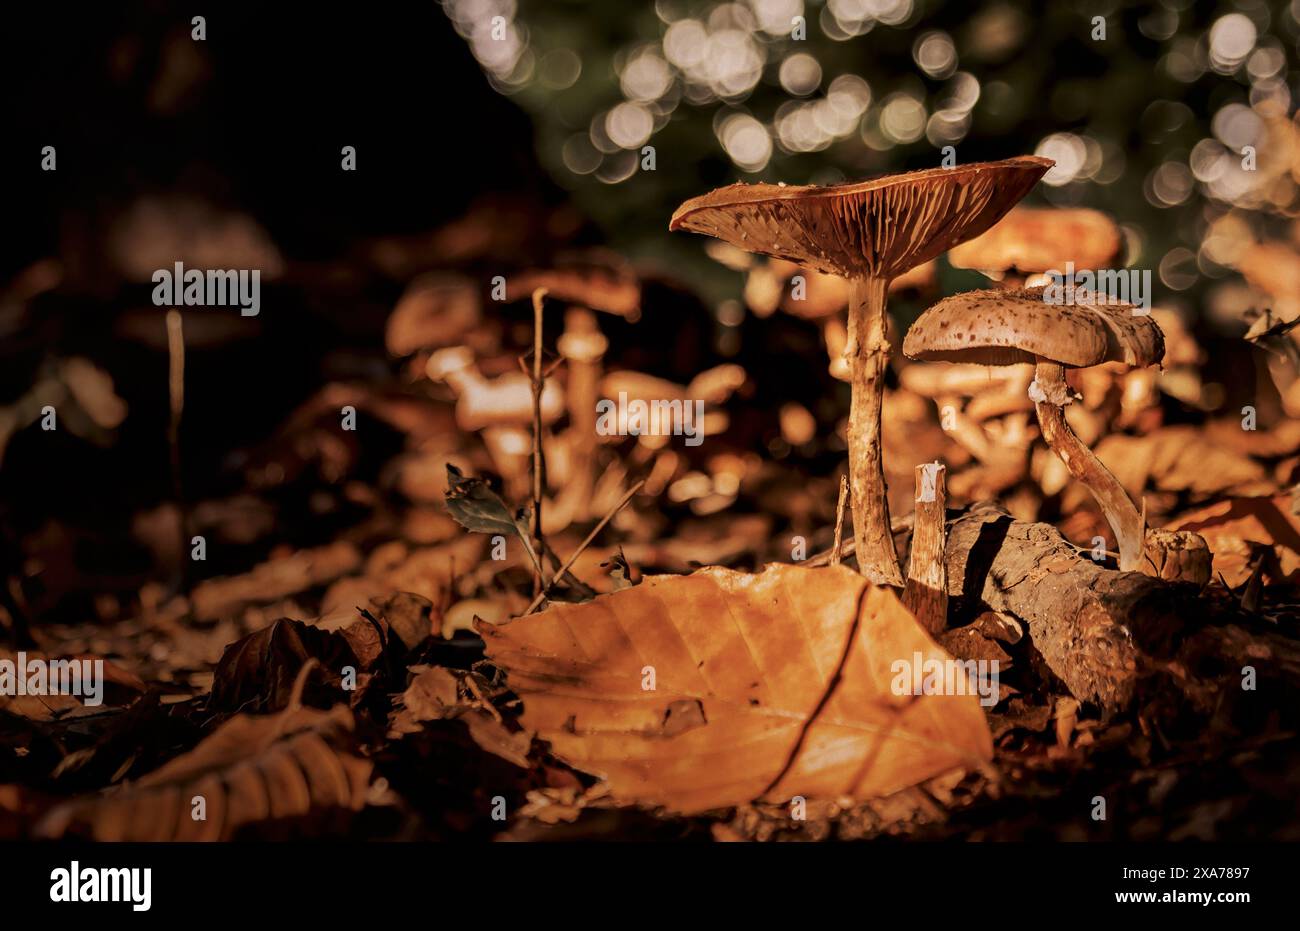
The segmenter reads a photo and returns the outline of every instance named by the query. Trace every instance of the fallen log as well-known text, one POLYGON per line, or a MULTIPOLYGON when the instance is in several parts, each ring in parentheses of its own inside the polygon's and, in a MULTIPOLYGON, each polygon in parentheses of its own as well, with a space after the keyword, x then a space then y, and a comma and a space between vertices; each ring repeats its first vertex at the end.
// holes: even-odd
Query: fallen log
MULTIPOLYGON (((1247 660, 1262 665, 1260 671, 1288 695, 1300 694, 1300 650, 1287 639, 1249 631, 1240 625, 1246 618, 1229 595, 1229 605, 1201 597, 1197 586, 1109 569, 1084 556, 1051 525, 1016 520, 995 503, 976 503, 949 522, 944 559, 950 605, 949 622, 990 610, 1015 617, 1025 624, 1032 644, 1048 668, 1076 698, 1095 703, 1110 712, 1130 707, 1144 675, 1172 671, 1182 692, 1208 705, 1221 690, 1220 684, 1189 680, 1185 671, 1210 657, 1239 674, 1247 660)), ((894 520, 892 529, 905 554, 910 547, 913 513, 894 520)), ((809 566, 829 563, 829 552, 810 558, 809 566)), ((853 540, 845 540, 844 556, 853 554, 853 540)))
POLYGON ((1013 615, 1026 623, 1033 644, 1047 665, 1077 699, 1095 702, 1108 711, 1122 710, 1131 703, 1148 656, 1168 656, 1178 642, 1196 587, 1159 580, 1136 572, 1121 572, 1106 568, 1083 556, 1050 525, 1018 521, 994 504, 978 504, 950 523, 945 554, 949 598, 961 601, 959 611, 983 607, 1013 615))

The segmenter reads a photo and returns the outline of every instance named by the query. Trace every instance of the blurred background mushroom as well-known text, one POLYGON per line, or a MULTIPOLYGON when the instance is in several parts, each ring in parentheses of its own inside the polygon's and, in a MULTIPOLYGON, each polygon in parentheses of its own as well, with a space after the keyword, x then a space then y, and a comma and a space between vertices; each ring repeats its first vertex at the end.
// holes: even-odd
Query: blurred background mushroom
MULTIPOLYGON (((516 500, 524 500, 530 479, 531 432, 534 416, 532 388, 529 376, 518 370, 506 372, 488 379, 478 371, 472 351, 463 345, 436 351, 430 356, 427 366, 428 375, 434 382, 445 382, 451 389, 456 400, 456 424, 464 431, 479 431, 497 469, 506 483, 508 496, 516 500)), ((557 382, 547 379, 541 397, 541 416, 543 425, 551 425, 564 414, 564 392, 557 382)))
POLYGON ((1037 431, 1028 423, 1033 406, 1026 393, 1033 376, 1032 366, 1026 364, 997 367, 966 363, 955 363, 943 366, 908 364, 899 374, 900 386, 933 401, 940 425, 975 461, 970 467, 956 472, 947 482, 956 500, 969 501, 996 498, 1025 479, 1029 472, 1029 449, 1037 431))
POLYGON ((952 267, 980 271, 1011 289, 1028 283, 1042 285, 1045 281, 1025 280, 1052 271, 1066 275, 1069 265, 1078 270, 1113 268, 1120 257, 1123 241, 1118 226, 1103 212, 1082 208, 1039 208, 1017 207, 985 233, 953 248, 947 255, 952 267))
POLYGON ((569 477, 565 494, 573 499, 559 505, 580 518, 589 517, 597 469, 598 435, 596 429, 600 385, 603 371, 602 360, 609 342, 601 333, 594 312, 582 306, 572 306, 565 312, 565 329, 556 346, 567 365, 566 393, 569 418, 569 477))
POLYGON ((495 347, 483 341, 491 332, 482 326, 482 301, 477 287, 473 281, 459 274, 432 273, 415 278, 403 293, 386 322, 384 340, 389 353, 396 357, 423 355, 415 361, 418 366, 427 362, 427 353, 443 347, 461 344, 467 340, 478 341, 478 351, 490 351, 495 347))
POLYGON ((564 327, 555 345, 564 363, 552 377, 564 382, 569 425, 562 435, 546 439, 549 483, 559 492, 553 513, 542 517, 547 526, 558 527, 602 516, 599 506, 608 504, 606 497, 593 495, 602 468, 596 424, 603 370, 602 361, 609 345, 594 310, 613 315, 634 325, 641 317, 642 281, 631 263, 612 250, 595 248, 558 253, 547 266, 517 271, 505 280, 504 300, 517 301, 531 296, 538 288, 545 289, 549 299, 570 304, 563 315, 564 327))

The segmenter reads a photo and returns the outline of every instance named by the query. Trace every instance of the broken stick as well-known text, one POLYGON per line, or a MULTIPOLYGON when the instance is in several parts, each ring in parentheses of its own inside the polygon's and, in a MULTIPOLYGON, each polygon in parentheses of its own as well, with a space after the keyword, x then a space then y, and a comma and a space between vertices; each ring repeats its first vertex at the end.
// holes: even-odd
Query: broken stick
POLYGON ((915 518, 907 576, 902 601, 921 625, 934 637, 946 628, 948 595, 946 584, 945 553, 945 513, 946 509, 945 466, 937 462, 917 466, 915 470, 916 491, 915 518))

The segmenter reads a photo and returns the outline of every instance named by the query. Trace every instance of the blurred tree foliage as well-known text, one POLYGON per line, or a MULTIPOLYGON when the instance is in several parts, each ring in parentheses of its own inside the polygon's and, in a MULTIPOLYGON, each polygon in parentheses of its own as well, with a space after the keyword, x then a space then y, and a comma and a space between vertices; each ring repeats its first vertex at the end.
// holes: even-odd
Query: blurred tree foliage
POLYGON ((498 89, 512 96, 533 118, 539 159, 623 251, 701 274, 710 297, 734 296, 738 281, 702 259, 703 242, 665 234, 668 217, 681 200, 737 180, 828 183, 941 164, 943 145, 953 145, 958 162, 971 162, 1037 152, 1059 160, 1057 184, 1041 185, 1030 201, 1097 207, 1114 215, 1129 232, 1129 263, 1156 271, 1157 300, 1231 273, 1200 250, 1209 225, 1231 206, 1231 192, 1209 190, 1202 179, 1212 162, 1263 136, 1259 119, 1241 118, 1269 103, 1289 116, 1298 33, 1296 5, 1276 0, 1030 3, 1001 0, 646 0, 598 4, 564 0, 459 0, 443 2, 498 89), (860 105, 864 85, 870 100, 858 117, 840 120, 829 138, 798 111, 822 105, 842 87, 856 93, 837 102, 860 105), (739 160, 726 144, 726 128, 735 116, 749 132, 736 140, 739 160), (640 170, 642 144, 655 147, 655 171, 640 170), (496 14, 509 33, 503 40, 484 33, 496 14), (765 131, 771 155, 760 159, 764 142, 752 131, 755 120, 765 131), (1196 149, 1206 139, 1223 152, 1196 149))

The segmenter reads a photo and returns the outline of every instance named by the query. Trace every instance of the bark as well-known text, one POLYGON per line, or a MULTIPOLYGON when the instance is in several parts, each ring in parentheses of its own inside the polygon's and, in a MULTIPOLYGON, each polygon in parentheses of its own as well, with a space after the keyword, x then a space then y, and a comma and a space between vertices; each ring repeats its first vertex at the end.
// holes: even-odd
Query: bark
POLYGON ((1016 521, 995 505, 979 505, 950 525, 946 556, 949 597, 962 599, 965 607, 983 607, 1013 615, 1026 623, 1032 642, 1050 670, 1081 700, 1092 701, 1109 710, 1121 710, 1130 704, 1147 657, 1168 656, 1181 633, 1194 587, 1171 584, 1139 573, 1113 571, 1083 557, 1049 525, 1016 521))
POLYGON ((908 576, 902 598, 903 603, 932 636, 937 636, 946 628, 948 599, 944 558, 945 542, 945 516, 946 502, 944 466, 935 463, 917 466, 915 471, 917 491, 915 510, 916 514, 908 566, 908 576), (933 481, 927 479, 927 472, 933 472, 933 481))
POLYGON ((902 587, 903 580, 892 538, 881 455, 880 424, 885 374, 890 350, 885 331, 886 279, 872 278, 852 281, 849 309, 849 341, 845 353, 850 363, 852 378, 851 409, 848 428, 849 465, 856 553, 860 572, 874 583, 902 587))

